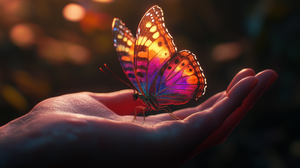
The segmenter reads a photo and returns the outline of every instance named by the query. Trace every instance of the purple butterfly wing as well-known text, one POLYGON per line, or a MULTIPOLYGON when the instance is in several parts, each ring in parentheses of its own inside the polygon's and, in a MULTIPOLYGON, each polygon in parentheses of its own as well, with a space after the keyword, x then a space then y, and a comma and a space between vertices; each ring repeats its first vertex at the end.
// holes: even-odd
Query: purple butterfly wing
POLYGON ((122 21, 117 18, 114 18, 112 27, 113 33, 114 46, 115 46, 117 53, 119 61, 122 67, 124 72, 128 78, 132 83, 136 89, 140 92, 135 75, 134 70, 133 59, 134 53, 135 39, 122 21))
POLYGON ((139 87, 142 92, 141 92, 144 96, 148 96, 150 87, 155 81, 157 74, 166 62, 175 54, 177 50, 175 46, 172 38, 165 26, 163 14, 162 10, 159 6, 155 5, 148 10, 143 17, 140 22, 137 31, 135 46, 134 51, 134 57, 133 64, 134 62, 135 73, 139 87))
POLYGON ((184 104, 191 99, 196 99, 200 97, 205 94, 207 83, 202 69, 194 54, 187 50, 182 50, 177 54, 169 61, 164 65, 156 79, 156 85, 151 87, 151 88, 155 94, 154 97, 156 97, 157 101, 160 106, 176 104, 176 105, 180 104, 184 104))

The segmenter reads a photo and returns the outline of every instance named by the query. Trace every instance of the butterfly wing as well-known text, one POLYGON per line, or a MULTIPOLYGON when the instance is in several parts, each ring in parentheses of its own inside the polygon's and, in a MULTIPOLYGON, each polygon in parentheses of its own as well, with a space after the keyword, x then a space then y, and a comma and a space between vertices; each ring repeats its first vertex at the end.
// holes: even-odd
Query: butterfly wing
POLYGON ((191 99, 196 99, 200 97, 205 94, 207 83, 202 69, 194 54, 187 50, 182 50, 168 61, 161 70, 156 80, 156 85, 152 85, 150 89, 152 93, 155 93, 154 98, 155 96, 160 107, 161 106, 175 104, 183 104, 187 102, 191 99))
POLYGON ((146 12, 138 26, 136 40, 125 26, 119 19, 115 19, 113 23, 113 27, 114 45, 116 48, 121 65, 125 73, 136 88, 143 96, 147 97, 149 96, 155 99, 156 103, 160 106, 175 104, 183 104, 187 102, 191 99, 196 99, 205 93, 207 85, 205 76, 201 67, 194 54, 187 50, 183 50, 178 53, 172 37, 165 26, 162 8, 155 5, 146 12))
POLYGON ((113 33, 113 37, 114 45, 116 49, 119 61, 122 67, 125 74, 132 83, 136 89, 140 92, 135 75, 134 70, 133 58, 134 54, 135 40, 131 33, 122 21, 117 18, 114 18, 112 26, 113 33))
POLYGON ((137 79, 137 83, 139 87, 142 92, 141 93, 145 96, 149 95, 149 89, 155 78, 157 74, 162 67, 177 51, 171 35, 169 34, 164 22, 163 11, 159 6, 155 5, 147 11, 141 20, 138 26, 135 44, 133 62, 135 70, 135 75, 137 79))

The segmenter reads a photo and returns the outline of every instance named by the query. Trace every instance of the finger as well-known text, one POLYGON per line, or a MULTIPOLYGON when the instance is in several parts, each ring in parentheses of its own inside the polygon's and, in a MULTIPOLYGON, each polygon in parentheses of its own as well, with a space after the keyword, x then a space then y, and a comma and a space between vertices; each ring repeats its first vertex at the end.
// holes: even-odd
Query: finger
MULTIPOLYGON (((232 87, 236 84, 241 80, 246 77, 250 76, 254 76, 255 74, 254 70, 249 68, 246 68, 238 72, 232 80, 230 84, 228 86, 226 90, 226 93, 228 93, 232 87)), ((221 96, 217 101, 219 101, 225 97, 227 95, 225 94, 221 96)))
POLYGON ((219 100, 221 96, 222 98, 225 94, 226 95, 225 91, 221 92, 220 92, 211 97, 207 100, 195 108, 199 111, 201 111, 205 109, 209 108, 217 102, 218 98, 219 100))
POLYGON ((229 115, 235 111, 242 103, 243 101, 252 90, 258 82, 255 77, 247 77, 234 86, 226 97, 216 104, 211 108, 205 111, 196 113, 188 117, 183 121, 191 126, 187 128, 191 130, 185 130, 187 135, 180 135, 185 138, 189 138, 191 142, 186 143, 195 143, 195 145, 199 145, 204 141, 219 128, 220 128, 223 123, 229 115))
MULTIPOLYGON (((237 74, 233 79, 229 85, 226 91, 226 93, 238 82, 242 79, 249 76, 254 76, 255 74, 255 73, 252 69, 248 68, 246 68, 237 73, 237 74)), ((202 110, 207 108, 211 106, 216 102, 219 100, 223 99, 226 95, 224 92, 220 92, 209 99, 200 105, 198 106, 198 110, 202 110), (218 98, 218 99, 215 98, 219 97, 218 98), (223 94, 220 94, 221 93, 223 94), (219 96, 216 96, 217 95, 219 96)))
POLYGON ((265 90, 277 77, 277 73, 271 70, 266 70, 256 75, 256 77, 259 81, 255 88, 254 88, 244 101, 242 105, 237 110, 236 108, 235 112, 228 117, 220 128, 213 134, 202 144, 196 149, 193 156, 203 151, 221 143, 226 139, 231 132, 241 120, 244 116, 252 107, 255 102, 265 90))
MULTIPOLYGON (((130 115, 134 114, 136 106, 142 106, 143 104, 140 100, 134 101, 132 96, 133 92, 132 90, 128 89, 127 90, 123 90, 109 93, 90 93, 88 94, 96 100, 102 103, 107 107, 116 113, 120 115, 130 115)), ((137 108, 137 112, 141 112, 141 110, 137 108)))
MULTIPOLYGON (((255 73, 252 69, 248 68, 246 68, 237 73, 237 74, 233 79, 229 85, 226 91, 226 93, 224 92, 219 93, 210 98, 196 108, 191 108, 180 110, 174 113, 176 116, 183 119, 192 114, 198 111, 201 111, 212 106, 215 102, 219 101, 224 98, 230 89, 238 82, 242 79, 249 76, 254 76, 255 74, 255 73)), ((172 118, 167 116, 169 115, 162 116, 167 119, 171 119, 172 118)))
POLYGON ((255 74, 254 70, 250 69, 251 68, 248 68, 244 69, 237 73, 234 78, 233 78, 226 91, 227 94, 231 88, 242 79, 248 76, 254 76, 255 74))

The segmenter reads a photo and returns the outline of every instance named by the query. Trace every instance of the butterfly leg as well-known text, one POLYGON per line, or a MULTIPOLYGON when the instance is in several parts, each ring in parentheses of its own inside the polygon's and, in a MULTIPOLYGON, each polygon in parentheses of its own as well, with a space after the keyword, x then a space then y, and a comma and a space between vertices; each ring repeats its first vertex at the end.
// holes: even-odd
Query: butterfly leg
POLYGON ((134 117, 132 121, 133 124, 136 120, 137 114, 137 108, 139 108, 143 110, 143 114, 144 118, 142 125, 144 124, 145 120, 145 109, 147 109, 143 106, 137 106, 135 109, 134 117))
POLYGON ((175 120, 182 120, 180 118, 176 117, 168 106, 164 106, 160 109, 167 111, 165 112, 169 112, 167 113, 175 120))
POLYGON ((132 121, 132 123, 134 123, 136 119, 137 113, 136 109, 139 107, 136 107, 135 110, 134 117, 132 121))
POLYGON ((143 108, 143 121, 142 126, 144 124, 145 120, 145 108, 143 108))

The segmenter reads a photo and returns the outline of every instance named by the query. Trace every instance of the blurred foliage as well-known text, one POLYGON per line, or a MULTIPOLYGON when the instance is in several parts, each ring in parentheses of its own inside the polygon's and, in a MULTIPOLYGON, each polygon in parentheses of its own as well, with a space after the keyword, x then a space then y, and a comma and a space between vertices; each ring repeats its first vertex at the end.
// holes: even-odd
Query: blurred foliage
POLYGON ((245 117, 224 143, 200 154, 180 167, 244 167, 273 168, 300 167, 300 138, 299 134, 300 90, 299 66, 300 60, 300 1, 294 0, 193 0, 150 0, 146 1, 132 0, 99 1, 85 0, 67 1, 51 0, 0 0, 0 126, 28 112, 37 103, 47 98, 63 94, 82 91, 101 92, 109 92, 129 88, 123 84, 106 76, 98 68, 105 63, 121 78, 127 80, 120 66, 113 45, 111 33, 111 23, 114 16, 122 19, 134 34, 140 20, 149 7, 156 4, 162 7, 164 11, 166 25, 172 35, 179 50, 188 49, 196 54, 204 70, 208 83, 207 95, 197 101, 192 101, 183 106, 170 107, 174 110, 196 105, 220 91, 224 90, 236 73, 243 68, 252 68, 257 72, 266 69, 273 69, 278 73, 279 77, 261 97, 250 112, 245 117), (72 4, 74 8, 66 8, 72 4), (74 20, 67 19, 72 16, 74 20))

